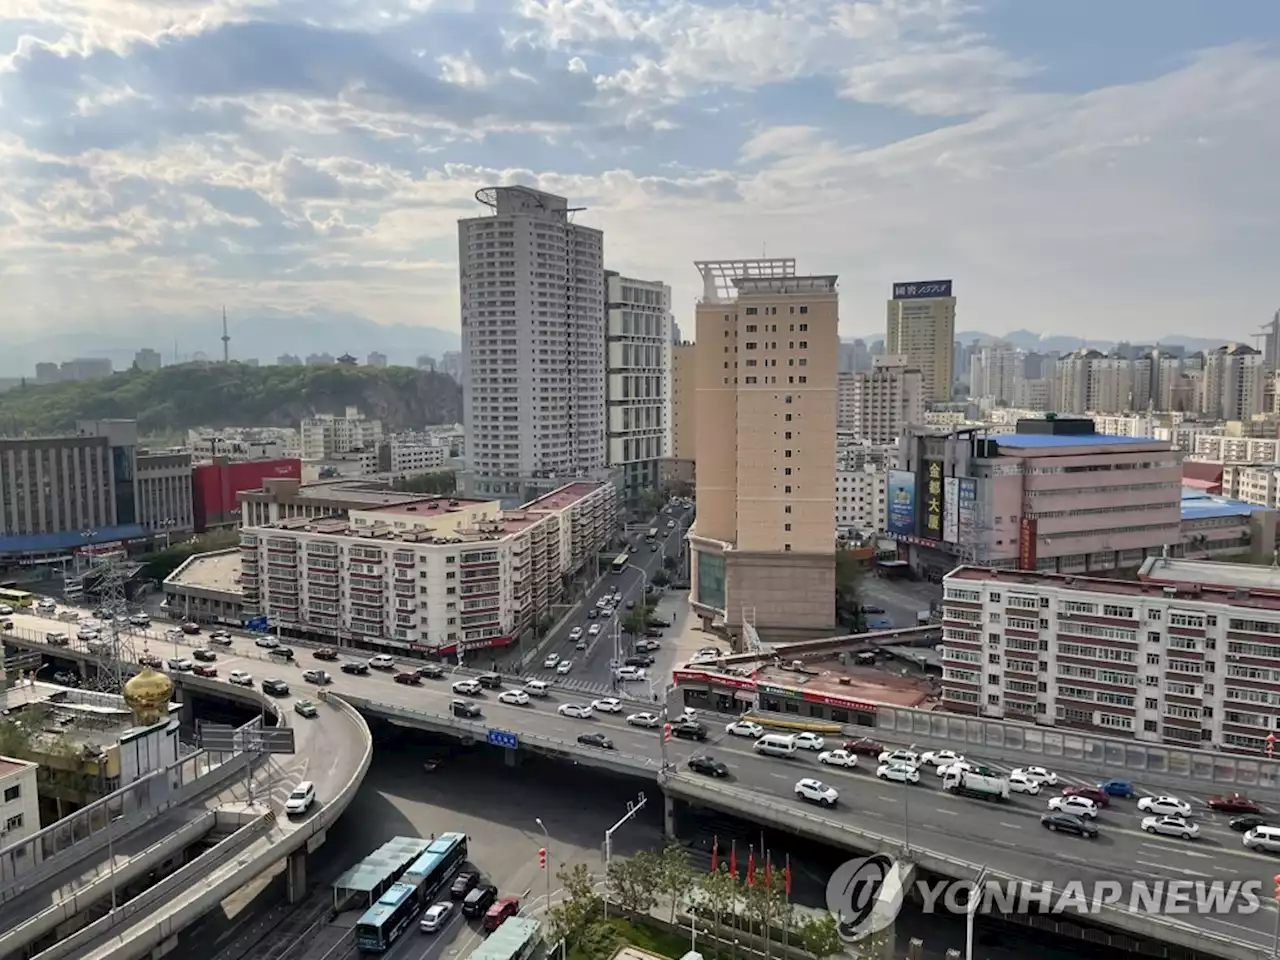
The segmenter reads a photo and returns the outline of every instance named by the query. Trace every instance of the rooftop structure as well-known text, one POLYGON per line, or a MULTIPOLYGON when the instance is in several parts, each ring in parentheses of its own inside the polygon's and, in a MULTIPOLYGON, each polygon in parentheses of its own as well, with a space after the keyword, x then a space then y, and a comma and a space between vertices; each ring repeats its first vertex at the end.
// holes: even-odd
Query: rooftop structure
POLYGON ((236 495, 241 507, 241 524, 245 526, 258 525, 295 517, 309 518, 343 516, 351 510, 416 502, 424 499, 422 494, 393 491, 386 482, 358 479, 336 479, 303 484, 298 478, 263 478, 260 489, 245 490, 236 495))
POLYGON ((736 281, 743 279, 760 279, 771 280, 796 276, 796 258, 758 258, 709 261, 698 261, 694 264, 703 278, 704 285, 703 304, 730 302, 735 299, 739 288, 736 281))
POLYGON ((342 909, 346 901, 353 898, 362 905, 371 904, 404 873, 413 862, 427 850, 431 843, 429 839, 418 837, 395 837, 385 843, 353 867, 346 871, 332 883, 335 909, 342 909))

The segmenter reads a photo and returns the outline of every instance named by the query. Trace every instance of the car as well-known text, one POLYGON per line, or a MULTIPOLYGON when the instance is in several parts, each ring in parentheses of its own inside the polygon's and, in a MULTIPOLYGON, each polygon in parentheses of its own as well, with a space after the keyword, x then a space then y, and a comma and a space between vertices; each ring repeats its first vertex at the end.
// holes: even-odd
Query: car
POLYGON ((15 612, 12 606, 5 604, 0 604, 0 616, 12 616, 15 612))
POLYGON ((552 653, 547 655, 543 662, 543 667, 546 669, 554 669, 560 661, 560 657, 557 653, 552 653))
POLYGON ((1134 798, 1138 795, 1134 786, 1130 781, 1112 779, 1101 782, 1097 785, 1097 789, 1105 796, 1127 799, 1134 798))
POLYGON ((64 647, 69 645, 70 639, 66 633, 60 632, 50 632, 45 635, 45 639, 46 643, 52 646, 64 647))
POLYGON ((304 699, 295 703, 294 708, 294 712, 303 717, 308 718, 315 718, 318 714, 318 710, 314 702, 308 699, 304 699))
POLYGON ((49 598, 42 598, 35 603, 38 610, 45 611, 50 611, 56 609, 56 602, 49 598))
POLYGON ((759 738, 764 735, 764 728, 759 724, 752 721, 743 719, 733 721, 727 724, 725 729, 728 734, 736 736, 750 738, 754 740, 759 738))
POLYGON ((597 623, 589 624, 588 631, 589 636, 594 637, 598 636, 601 632, 601 624, 597 623))
POLYGON ((447 900, 432 905, 424 913, 420 922, 420 930, 424 933, 434 933, 442 929, 453 915, 453 904, 447 900))
POLYGON ((313 657, 318 660, 330 662, 336 662, 339 658, 338 652, 335 648, 329 647, 324 647, 313 652, 313 657))
POLYGON ((577 737, 577 742, 583 745, 596 747, 602 749, 610 750, 614 749, 614 745, 611 739, 602 733, 596 732, 582 734, 577 737))
POLYGON ((257 647, 264 649, 271 649, 277 647, 279 644, 275 638, 267 636, 263 636, 256 639, 254 642, 257 647))
POLYGON ((297 785, 289 795, 285 803, 285 811, 288 816, 295 816, 305 814, 315 801, 315 788, 313 783, 309 781, 303 781, 297 785))
POLYGON ((246 671, 237 669, 231 671, 228 677, 229 682, 236 685, 245 686, 253 686, 253 677, 246 671))
POLYGON ((216 678, 218 674, 217 668, 204 664, 198 664, 193 667, 192 672, 194 675, 206 678, 216 678))
POLYGON ((395 674, 393 678, 394 682, 405 685, 421 685, 421 679, 416 671, 402 672, 395 674))
POLYGON ((176 642, 183 640, 184 635, 180 628, 171 628, 165 631, 165 640, 176 642))
POLYGON ((264 693, 275 696, 289 696, 290 690, 286 682, 276 678, 268 678, 261 682, 261 688, 264 693))
POLYGON ((170 670, 178 672, 189 672, 194 668, 194 663, 189 659, 181 657, 175 657, 168 660, 168 666, 170 670))
POLYGON ((323 686, 331 684, 333 680, 332 676, 325 669, 308 669, 303 671, 302 676, 304 682, 311 683, 319 686, 323 686))
POLYGON ((1272 826, 1271 821, 1267 818, 1263 816, 1255 814, 1248 814, 1239 816, 1232 817, 1229 823, 1230 829, 1237 832, 1245 833, 1261 826, 1272 826))
POLYGON ((501 675, 495 672, 488 672, 480 675, 476 678, 477 682, 483 687, 487 689, 500 690, 503 688, 503 679, 501 675))
POLYGON ((468 678, 464 678, 453 683, 451 689, 453 693, 471 696, 482 694, 482 688, 478 681, 468 678))
POLYGON ((592 707, 588 704, 565 703, 559 707, 557 712, 562 716, 585 719, 590 719, 593 715, 592 707))
POLYGON ((348 661, 342 663, 340 669, 342 673, 353 675, 369 675, 369 669, 367 664, 360 661, 348 661))
POLYGON ((418 676, 424 679, 442 679, 446 673, 441 665, 432 663, 433 664, 427 664, 417 668, 417 672, 418 676))
POLYGON ((658 715, 647 712, 641 712, 628 715, 626 719, 627 724, 638 727, 647 728, 656 728, 661 725, 661 719, 658 715))
POLYGON ((916 766, 904 763, 886 763, 879 766, 876 772, 877 778, 884 780, 909 784, 919 783, 919 772, 916 766))
POLYGON ((462 909, 464 916, 475 918, 483 916, 497 897, 498 890, 496 886, 487 882, 481 882, 471 889, 463 900, 462 909))
POLYGON ((53 680, 56 684, 67 687, 78 687, 80 682, 79 676, 75 672, 60 671, 53 673, 53 680))
POLYGON ((1041 816, 1040 821, 1043 826, 1051 832, 1073 833, 1087 839, 1097 838, 1099 828, 1093 822, 1075 814, 1053 811, 1041 816))
POLYGON ((655 543, 650 543, 649 548, 650 552, 656 552, 659 548, 659 544, 655 543))
POLYGON ((648 627, 663 629, 667 629, 672 626, 672 622, 668 619, 657 617, 650 617, 647 622, 648 627))
POLYGON ((1210 797, 1206 802, 1211 809, 1218 811, 1237 814, 1257 814, 1260 809, 1258 804, 1245 795, 1237 792, 1227 795, 1210 797))
POLYGON ((857 756, 842 749, 836 749, 819 753, 817 760, 821 764, 851 769, 857 766, 857 756))
POLYGON ((1052 811, 1070 813, 1090 819, 1097 819, 1099 807, 1090 799, 1081 795, 1068 795, 1050 798, 1048 802, 1048 809, 1052 811))
POLYGON ((589 645, 588 641, 585 639, 579 639, 574 645, 575 651, 586 651, 589 645))
POLYGON ((217 654, 213 651, 204 649, 196 649, 191 652, 194 660, 206 663, 216 662, 217 658, 217 654))
POLYGON ((976 765, 965 760, 959 760, 953 763, 935 767, 935 771, 939 777, 957 776, 963 772, 971 772, 976 769, 976 765))
POLYGON ((729 774, 729 768, 725 763, 710 756, 702 755, 696 755, 689 758, 686 765, 690 771, 720 779, 728 778, 729 774))
POLYGON ((671 724, 671 731, 672 736, 682 739, 695 740, 701 742, 708 738, 708 730, 704 725, 692 719, 683 718, 677 720, 671 724))
POLYGON ((597 609, 592 608, 587 611, 586 615, 588 620, 595 620, 598 615, 597 609))
POLYGON ((210 634, 207 642, 212 646, 216 646, 224 648, 230 648, 233 644, 233 640, 231 636, 223 631, 210 634), (225 634, 220 636, 219 633, 225 634))
POLYGON ((231 640, 232 636, 230 632, 224 629, 216 629, 209 634, 209 639, 211 640, 216 639, 231 640))
POLYGON ((899 749, 881 752, 878 757, 879 764, 898 765, 907 765, 915 767, 919 766, 919 755, 912 751, 899 749))
POLYGON ((655 662, 655 658, 646 654, 634 654, 625 658, 623 662, 625 666, 640 668, 646 668, 652 666, 655 662))
POLYGON ((1199 828, 1197 824, 1191 822, 1180 816, 1164 816, 1154 815, 1143 818, 1141 825, 1143 831, 1153 834, 1178 837, 1185 840, 1196 839, 1199 835, 1199 828))
POLYGON ((634 666, 625 665, 617 668, 614 672, 616 679, 623 682, 632 682, 644 680, 646 675, 643 670, 634 666))
POLYGON ((1010 792, 1025 793, 1032 796, 1038 795, 1042 788, 1040 782, 1019 771, 1013 771, 1008 778, 1010 792))
POLYGON ((607 619, 611 617, 613 613, 613 606, 606 606, 600 609, 600 617, 603 619, 607 619))
POLYGON ((145 614, 134 614, 129 617, 129 623, 134 626, 141 627, 145 627, 150 625, 151 621, 150 617, 145 614))
POLYGON ((89 641, 97 640, 101 637, 101 633, 98 629, 88 628, 82 628, 77 631, 77 638, 82 641, 88 642, 89 641))
POLYGON ((1095 787, 1065 787, 1062 792, 1062 796, 1067 797, 1076 796, 1085 798, 1093 802, 1095 806, 1102 808, 1109 807, 1109 797, 1106 793, 1095 787))
POLYGON ((199 634, 201 629, 199 625, 192 621, 188 621, 181 624, 181 629, 184 634, 193 635, 199 634))
POLYGON ((626 609, 631 610, 635 608, 635 600, 628 600, 626 603, 626 609))
POLYGON ((1137 808, 1141 812, 1162 816, 1168 816, 1186 818, 1192 816, 1192 808, 1190 804, 1175 797, 1169 796, 1158 796, 1156 797, 1144 797, 1138 800, 1137 808))
POLYGON ((655 628, 646 628, 643 633, 643 639, 636 644, 637 649, 644 649, 651 651, 661 649, 661 645, 660 641, 663 636, 663 631, 655 628))
POLYGON ((295 660, 295 654, 292 648, 285 646, 278 646, 267 651, 268 657, 273 659, 291 662, 295 660))
POLYGON ((936 767, 947 766, 964 761, 964 756, 948 749, 928 751, 920 755, 920 763, 936 767))
POLYGON ((529 705, 531 701, 529 695, 524 689, 506 689, 499 694, 498 699, 503 704, 523 706, 529 705))
POLYGON ((164 665, 163 660, 157 655, 148 653, 144 653, 138 657, 138 663, 142 666, 157 670, 162 669, 164 665))
POLYGON ((459 900, 464 899, 467 895, 480 881, 480 874, 472 870, 463 870, 457 874, 450 888, 450 894, 453 899, 459 900))
POLYGON ((809 801, 828 808, 835 806, 838 801, 838 792, 833 788, 816 779, 810 778, 803 778, 795 783, 794 791, 797 798, 809 801))
POLYGON ((605 713, 617 714, 621 713, 623 708, 622 704, 618 699, 609 697, 593 700, 591 705, 594 710, 605 713))
POLYGON ((813 751, 822 751, 825 746, 825 739, 820 735, 810 732, 800 732, 795 735, 794 742, 797 749, 805 749, 813 751))
POLYGON ((485 913, 482 924, 483 930, 491 932, 498 929, 506 919, 516 915, 519 911, 519 899, 513 896, 499 898, 491 904, 485 913))
POLYGON ((1023 774, 1026 778, 1035 780, 1043 785, 1058 786, 1059 779, 1057 774, 1043 767, 1037 766, 1030 766, 1016 769, 1011 773, 1023 774))
POLYGON ((571 672, 573 665, 573 660, 562 660, 556 668, 556 673, 559 675, 566 675, 571 672))
POLYGON ((579 626, 575 626, 570 631, 568 637, 570 641, 576 641, 583 637, 584 631, 583 627, 579 626))
POLYGON ((451 701, 451 713, 456 716, 467 718, 478 718, 483 714, 478 704, 464 699, 455 699, 451 701))
POLYGON ((882 606, 866 604, 861 606, 861 612, 865 614, 873 614, 882 615, 886 613, 886 611, 882 606))
POLYGON ((379 654, 371 658, 367 661, 370 668, 380 670, 392 670, 395 666, 394 658, 386 654, 379 654))

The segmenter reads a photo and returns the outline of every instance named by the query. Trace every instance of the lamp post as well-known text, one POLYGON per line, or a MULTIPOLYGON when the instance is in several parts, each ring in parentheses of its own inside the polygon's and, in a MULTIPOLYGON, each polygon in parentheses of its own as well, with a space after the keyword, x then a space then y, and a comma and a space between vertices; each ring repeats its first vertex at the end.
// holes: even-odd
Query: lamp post
MULTIPOLYGON (((642 791, 638 796, 637 801, 627 801, 627 813, 604 832, 604 862, 606 879, 609 865, 611 861, 611 850, 612 835, 636 815, 645 805, 647 801, 646 795, 642 791)), ((604 918, 608 919, 608 899, 607 894, 604 898, 604 918)))
POLYGON ((535 817, 535 822, 541 829, 544 835, 547 850, 546 855, 546 863, 542 864, 545 876, 546 891, 545 900, 545 910, 548 914, 551 906, 550 867, 551 860, 550 853, 550 842, 549 833, 543 821, 540 817, 535 817))

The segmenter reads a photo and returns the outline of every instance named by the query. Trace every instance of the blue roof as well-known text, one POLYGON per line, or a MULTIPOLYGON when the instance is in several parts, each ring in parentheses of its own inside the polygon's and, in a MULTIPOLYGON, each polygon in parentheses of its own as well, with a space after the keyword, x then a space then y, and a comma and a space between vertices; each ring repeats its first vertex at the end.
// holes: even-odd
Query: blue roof
POLYGON ((1199 493, 1191 495, 1184 495, 1181 501, 1181 517, 1183 521, 1236 516, 1249 516, 1255 512, 1269 508, 1224 497, 1199 493))
POLYGON ((360 918, 358 922, 362 925, 377 925, 381 923, 397 908, 407 899, 414 896, 417 888, 407 884, 395 883, 360 918))
POLYGON ((95 528, 88 537, 82 531, 67 531, 55 533, 0 537, 0 554, 68 551, 84 546, 150 537, 150 532, 142 524, 127 524, 118 526, 95 528))
POLYGON ((1064 435, 1032 434, 1017 433, 998 436, 993 438, 999 447, 1024 448, 1061 448, 1083 446, 1123 446, 1154 443, 1159 442, 1149 438, 1126 437, 1104 434, 1064 435))

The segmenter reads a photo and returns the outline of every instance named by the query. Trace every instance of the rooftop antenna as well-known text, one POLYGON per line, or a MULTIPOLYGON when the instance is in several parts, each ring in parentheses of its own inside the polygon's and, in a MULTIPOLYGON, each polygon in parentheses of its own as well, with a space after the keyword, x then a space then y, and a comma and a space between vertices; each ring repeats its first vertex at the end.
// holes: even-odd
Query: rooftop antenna
POLYGON ((223 331, 221 339, 223 346, 223 360, 224 364, 229 363, 229 346, 230 338, 228 333, 226 309, 224 305, 222 311, 222 325, 223 331))

